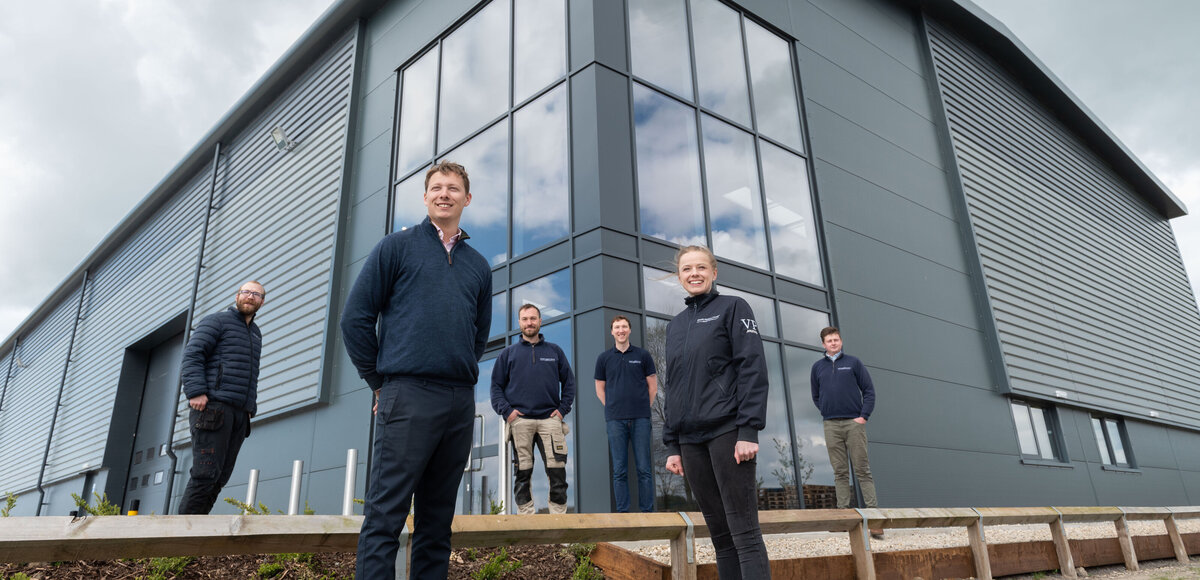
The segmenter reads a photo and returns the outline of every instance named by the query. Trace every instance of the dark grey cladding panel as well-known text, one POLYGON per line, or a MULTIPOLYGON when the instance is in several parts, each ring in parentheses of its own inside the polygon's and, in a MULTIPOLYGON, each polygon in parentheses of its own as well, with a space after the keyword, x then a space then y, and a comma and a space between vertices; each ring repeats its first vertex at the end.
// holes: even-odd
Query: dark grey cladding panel
POLYGON ((993 507, 1044 505, 1162 505, 1159 501, 1137 504, 1122 500, 1112 503, 1096 503, 1088 473, 1088 463, 1074 462, 1070 468, 1043 467, 1024 465, 1016 455, 953 450, 931 447, 885 444, 872 441, 869 450, 871 467, 881 505, 897 508, 912 507, 956 507, 986 504, 993 507))
MULTIPOLYGON (((1127 419, 1124 422, 1130 442, 1131 449, 1126 449, 1127 453, 1132 453, 1138 468, 1149 469, 1153 468, 1178 469, 1182 466, 1171 443, 1170 427, 1159 424, 1155 424, 1127 419)), ((1200 463, 1193 466, 1200 469, 1200 463)))
MULTIPOLYGON (((1167 432, 1170 444, 1180 469, 1200 473, 1200 433, 1176 429, 1172 429, 1167 432)), ((1200 495, 1193 495, 1194 500, 1200 499, 1200 495)))
POLYGON ((869 298, 838 290, 836 297, 839 315, 839 326, 848 345, 852 342, 855 354, 870 362, 872 366, 898 372, 986 389, 992 388, 983 347, 985 339, 982 332, 934 318, 869 298))
MULTIPOLYGON (((991 390, 877 368, 869 359, 863 362, 869 367, 876 391, 876 408, 869 421, 869 438, 873 442, 901 445, 999 454, 1017 457, 1017 437, 1007 400, 991 390), (936 425, 936 428, 916 429, 912 425, 936 425)), ((851 336, 847 335, 847 353, 855 354, 859 352, 851 336)))
POLYGON ((875 0, 809 0, 809 3, 841 25, 849 29, 899 63, 914 70, 919 70, 924 66, 920 43, 919 21, 912 9, 898 2, 875 0))
POLYGON ((967 267, 958 224, 952 217, 936 212, 832 165, 822 163, 818 173, 817 186, 820 191, 831 193, 821 199, 823 217, 828 221, 843 224, 854 223, 856 228, 882 243, 923 257, 955 271, 966 272, 967 267), (872 211, 862 211, 869 207, 872 211))
POLYGON ((1162 505, 1166 506, 1181 505, 1191 505, 1178 469, 1143 468, 1136 473, 1104 469, 1100 464, 1088 463, 1087 468, 1091 471, 1096 500, 1095 505, 1162 505))
POLYGON ((932 20, 929 24, 932 51, 958 164, 1012 391, 1053 399, 1062 390, 1073 404, 1194 428, 1200 426, 1200 315, 1170 225, 1084 143, 1023 88, 1021 82, 971 44, 932 20), (1156 335, 1154 360, 1132 354, 1132 346, 1151 327, 1156 335))
POLYGON ((381 137, 387 142, 394 125, 394 119, 396 107, 396 98, 397 82, 385 82, 372 89, 361 98, 361 104, 357 121, 357 137, 361 143, 369 143, 381 137))
POLYGON ((977 331, 980 327, 976 308, 973 301, 971 281, 965 273, 953 270, 918 255, 880 242, 863 234, 847 230, 837 225, 829 225, 825 231, 834 278, 840 291, 866 296, 889 305, 977 331))

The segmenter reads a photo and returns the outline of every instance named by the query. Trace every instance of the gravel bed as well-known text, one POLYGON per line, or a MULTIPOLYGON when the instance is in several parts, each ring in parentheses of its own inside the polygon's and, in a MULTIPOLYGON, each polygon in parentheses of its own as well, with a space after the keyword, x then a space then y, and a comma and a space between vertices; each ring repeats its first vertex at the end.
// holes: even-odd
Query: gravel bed
MULTIPOLYGON (((850 554, 848 534, 817 532, 766 536, 769 559, 786 559, 850 554)), ((969 546, 966 528, 926 528, 922 529, 888 529, 883 540, 871 540, 871 549, 880 552, 969 546)), ((1052 540, 1049 526, 1042 524, 985 526, 985 539, 990 544, 997 544, 1052 540)), ((1065 524, 1068 539, 1116 538, 1116 531, 1113 523, 1065 524)), ((665 564, 669 564, 669 545, 665 542, 640 542, 636 543, 619 543, 619 545, 665 564)), ((1129 521, 1130 535, 1166 535, 1165 524, 1160 521, 1129 521)), ((715 555, 710 540, 704 538, 696 540, 696 555, 698 563, 715 563, 715 555)), ((1200 519, 1184 519, 1177 522, 1181 533, 1200 533, 1200 519)))

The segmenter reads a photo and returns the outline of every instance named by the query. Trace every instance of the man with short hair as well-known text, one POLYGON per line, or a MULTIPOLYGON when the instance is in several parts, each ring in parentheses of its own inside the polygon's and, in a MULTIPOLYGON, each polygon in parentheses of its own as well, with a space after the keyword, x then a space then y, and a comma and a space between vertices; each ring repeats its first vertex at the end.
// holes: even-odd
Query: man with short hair
POLYGON ((348 355, 362 377, 375 393, 375 429, 363 524, 358 541, 357 577, 373 580, 394 578, 400 538, 415 495, 410 577, 414 579, 445 579, 448 571, 451 530, 459 483, 469 456, 475 410, 474 389, 491 322, 492 274, 488 261, 465 241, 470 237, 459 226, 463 211, 471 202, 470 183, 465 167, 444 161, 426 171, 424 200, 429 216, 418 225, 385 236, 370 253, 348 297, 340 324, 348 355))
POLYGON ((183 390, 189 406, 189 426, 192 439, 193 459, 189 480, 179 506, 179 514, 209 514, 220 492, 230 479, 241 447, 251 430, 249 419, 257 412, 256 399, 262 341, 261 331, 253 319, 265 301, 265 288, 255 280, 243 284, 235 295, 235 305, 205 317, 196 327, 183 351, 181 366, 183 390))
MULTIPOLYGON (((866 508, 878 508, 875 487, 869 466, 865 425, 875 406, 875 392, 871 378, 865 366, 858 358, 844 353, 840 332, 835 326, 822 329, 820 336, 826 352, 812 367, 810 379, 812 399, 822 415, 827 452, 835 474, 835 491, 838 508, 848 508, 851 502, 849 476, 850 464, 852 464, 866 508)), ((872 537, 883 538, 883 529, 871 530, 872 537)))
POLYGON ((632 444, 637 474, 639 507, 642 512, 654 512, 655 493, 652 470, 650 406, 655 399, 657 391, 656 368, 650 352, 629 343, 631 329, 628 317, 616 315, 609 326, 615 341, 614 348, 602 352, 597 359, 594 379, 597 396, 605 408, 606 427, 612 461, 612 480, 617 513, 627 513, 630 507, 628 476, 629 445, 632 444))
POLYGON ((565 353, 558 345, 546 341, 540 332, 541 318, 540 309, 532 304, 524 304, 519 310, 520 340, 502 351, 495 361, 492 374, 491 401, 494 410, 507 421, 507 430, 518 462, 514 486, 514 497, 520 514, 534 514, 535 509, 530 486, 534 461, 533 448, 538 447, 549 481, 549 512, 553 514, 566 513, 567 495, 566 467, 567 455, 566 437, 570 430, 563 418, 570 412, 575 396, 575 380, 565 353))

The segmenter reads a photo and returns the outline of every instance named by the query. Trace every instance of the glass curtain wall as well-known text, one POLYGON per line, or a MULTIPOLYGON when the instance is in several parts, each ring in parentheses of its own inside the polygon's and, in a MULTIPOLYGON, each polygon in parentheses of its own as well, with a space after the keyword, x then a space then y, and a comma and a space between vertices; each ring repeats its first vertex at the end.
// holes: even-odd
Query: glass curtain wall
MULTIPOLYGON (((471 237, 469 242, 496 268, 569 236, 569 185, 566 0, 490 0, 398 70, 396 142, 392 184, 391 231, 399 231, 420 223, 427 214, 423 198, 425 173, 434 162, 451 161, 464 165, 469 173, 471 199, 460 226, 471 237)), ((515 309, 527 301, 538 305, 543 311, 543 334, 571 354, 571 296, 567 269, 511 288, 496 280, 489 350, 481 364, 476 392, 477 410, 475 447, 463 481, 458 508, 459 513, 486 513, 512 501, 498 495, 500 420, 490 406, 490 377, 498 350, 514 339, 515 309)), ((534 476, 535 501, 544 509, 548 490, 544 474, 534 476)), ((568 466, 568 483, 573 485, 573 468, 568 466)))
MULTIPOLYGON (((710 246, 720 261, 822 289, 824 284, 803 135, 791 42, 718 0, 628 0, 628 10, 640 235, 679 245, 700 244, 710 246)), ((833 478, 825 449, 822 422, 809 394, 809 368, 822 354, 818 331, 831 323, 829 313, 719 284, 718 291, 744 298, 754 310, 764 344, 771 387, 766 428, 760 435, 758 465, 759 509, 834 507, 833 478)), ((655 479, 659 510, 697 509, 685 480, 664 470, 666 451, 661 441, 663 398, 672 378, 665 376, 665 331, 668 320, 682 310, 685 293, 672 273, 644 265, 643 284, 646 315, 646 347, 655 358, 661 390, 653 406, 655 479)))

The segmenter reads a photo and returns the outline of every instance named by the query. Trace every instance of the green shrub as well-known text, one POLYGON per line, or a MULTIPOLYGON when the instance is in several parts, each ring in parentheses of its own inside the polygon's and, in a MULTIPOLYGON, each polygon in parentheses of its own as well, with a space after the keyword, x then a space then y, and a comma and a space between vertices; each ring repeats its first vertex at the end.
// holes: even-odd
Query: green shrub
POLYGON ((106 493, 103 497, 100 494, 92 493, 96 500, 96 506, 89 505, 87 501, 78 494, 72 493, 71 496, 79 510, 83 513, 96 516, 103 515, 120 515, 120 506, 109 503, 106 493))
POLYGON ((264 503, 259 502, 257 507, 248 504, 242 501, 228 497, 223 500, 229 504, 237 508, 241 511, 248 515, 270 515, 270 510, 264 503))
POLYGON ((502 548, 500 552, 490 560, 481 568, 472 574, 473 580, 496 580, 503 577, 503 576, 520 568, 521 564, 520 560, 509 561, 509 556, 506 548, 502 548))
POLYGON ((11 511, 15 506, 18 496, 10 492, 5 492, 5 507, 0 509, 0 517, 9 517, 11 511))
POLYGON ((584 556, 578 560, 578 564, 571 577, 572 580, 604 580, 604 576, 602 572, 593 566, 588 556, 584 556))
POLYGON ((167 580, 180 574, 187 565, 194 561, 194 557, 183 556, 181 557, 173 557, 153 558, 149 560, 148 569, 150 574, 146 580, 167 580))
POLYGON ((285 570, 284 566, 275 562, 269 562, 261 564, 257 571, 258 578, 270 578, 276 576, 285 570))
POLYGON ((563 552, 577 560, 588 557, 596 548, 596 543, 573 543, 566 546, 563 552))

